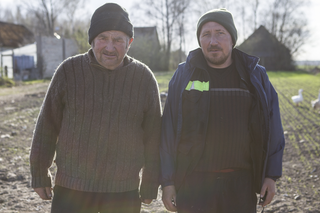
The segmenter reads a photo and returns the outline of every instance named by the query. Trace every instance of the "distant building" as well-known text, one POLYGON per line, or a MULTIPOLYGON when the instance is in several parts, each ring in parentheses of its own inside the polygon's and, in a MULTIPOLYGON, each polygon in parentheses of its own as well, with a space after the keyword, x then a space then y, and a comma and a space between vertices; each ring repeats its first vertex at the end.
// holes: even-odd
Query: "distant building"
POLYGON ((160 44, 156 27, 152 27, 135 27, 134 30, 134 39, 128 52, 128 55, 136 59, 141 61, 147 65, 153 70, 157 70, 159 63, 159 55, 161 47, 160 44))
POLYGON ((40 70, 39 74, 41 78, 51 78, 59 64, 67 58, 75 55, 79 53, 79 49, 77 44, 74 39, 60 38, 44 36, 36 36, 37 62, 37 66, 39 71, 40 70))
POLYGON ((275 36, 268 32, 268 31, 264 26, 260 26, 255 32, 244 41, 241 45, 236 47, 241 50, 250 55, 256 56, 260 58, 259 64, 263 66, 268 70, 293 70, 294 68, 292 57, 288 48, 279 42, 275 36))
POLYGON ((7 49, 11 49, 20 47, 29 44, 34 43, 35 39, 33 33, 25 27, 26 26, 11 23, 3 22, 0 21, 0 48, 4 50, 7 49))
POLYGON ((18 63, 20 65, 24 63, 20 58, 15 57, 13 49, 25 46, 34 43, 35 39, 33 33, 25 27, 26 26, 10 23, 0 21, 0 67, 1 71, 0 76, 12 77, 14 71, 18 69, 18 63), (5 72, 2 71, 5 69, 5 72))
POLYGON ((6 74, 11 78, 15 78, 15 80, 22 80, 44 78, 51 78, 55 70, 62 61, 71 56, 78 54, 79 50, 77 44, 73 39, 59 38, 52 36, 36 36, 24 26, 10 23, 0 22, 0 64, 2 68, 6 67, 7 71, 6 74))
MULTIPOLYGON (((61 38, 46 36, 34 36, 27 28, 22 25, 17 25, 8 23, 0 22, 0 43, 1 67, 7 67, 9 77, 17 80, 21 80, 45 78, 51 78, 59 64, 68 57, 78 54, 79 50, 77 44, 73 39, 61 38)), ((134 27, 134 40, 127 54, 141 61, 147 65, 153 70, 157 70, 157 68, 161 62, 159 59, 159 54, 161 48, 156 27, 134 27)))

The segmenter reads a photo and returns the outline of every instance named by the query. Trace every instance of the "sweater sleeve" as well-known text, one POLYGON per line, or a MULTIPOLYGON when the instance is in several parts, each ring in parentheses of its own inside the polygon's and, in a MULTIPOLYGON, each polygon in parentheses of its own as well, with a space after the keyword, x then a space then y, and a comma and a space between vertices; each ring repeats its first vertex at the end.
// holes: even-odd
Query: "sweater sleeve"
POLYGON ((30 161, 31 177, 32 175, 31 185, 33 188, 46 187, 51 187, 51 175, 49 169, 52 163, 55 152, 56 144, 61 124, 64 106, 63 100, 65 89, 65 78, 63 70, 63 65, 60 65, 56 71, 49 86, 48 90, 40 110, 33 135, 32 145, 31 146, 30 161))
POLYGON ((146 105, 144 115, 143 127, 144 131, 144 159, 145 159, 142 176, 142 180, 140 188, 141 199, 155 199, 157 198, 159 183, 160 158, 159 153, 160 134, 161 122, 161 109, 159 91, 158 85, 156 80, 153 74, 152 74, 149 80, 147 91, 146 105))

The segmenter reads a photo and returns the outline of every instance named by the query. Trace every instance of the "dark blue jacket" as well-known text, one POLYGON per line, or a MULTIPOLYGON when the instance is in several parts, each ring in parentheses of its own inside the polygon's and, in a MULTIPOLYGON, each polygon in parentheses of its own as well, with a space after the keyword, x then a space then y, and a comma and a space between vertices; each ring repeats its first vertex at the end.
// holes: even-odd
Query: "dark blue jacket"
MULTIPOLYGON (((259 58, 248 55, 236 49, 232 49, 235 56, 237 69, 240 74, 241 79, 245 81, 249 81, 253 91, 256 95, 257 103, 256 110, 252 111, 253 117, 251 125, 252 138, 255 142, 252 148, 252 158, 256 183, 256 192, 259 192, 265 177, 279 178, 282 174, 282 157, 285 144, 279 109, 278 97, 276 92, 269 80, 264 67, 258 65, 259 58)), ((196 49, 189 54, 186 62, 180 64, 169 83, 168 95, 163 115, 162 126, 160 152, 161 162, 161 174, 160 181, 162 186, 174 185, 178 188, 187 173, 192 171, 202 153, 204 147, 205 141, 200 139, 194 142, 197 144, 189 147, 179 147, 181 136, 183 119, 182 112, 182 94, 190 80, 194 72, 203 69, 200 67, 196 67, 192 61, 202 55, 201 49, 196 49)), ((204 107, 204 112, 208 112, 208 107, 204 107)), ((206 133, 206 124, 203 132, 206 133)))

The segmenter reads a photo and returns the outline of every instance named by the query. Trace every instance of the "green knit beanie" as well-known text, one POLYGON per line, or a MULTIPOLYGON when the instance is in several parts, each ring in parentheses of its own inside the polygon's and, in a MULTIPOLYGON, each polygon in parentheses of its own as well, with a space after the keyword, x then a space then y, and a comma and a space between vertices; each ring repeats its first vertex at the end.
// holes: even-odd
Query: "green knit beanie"
POLYGON ((197 28, 197 37, 199 45, 201 46, 200 43, 199 38, 202 26, 206 23, 209 22, 214 22, 218 23, 224 27, 230 34, 232 38, 234 47, 237 41, 237 30, 234 24, 233 16, 232 15, 228 10, 223 8, 224 9, 217 9, 211 10, 202 15, 198 21, 197 28))

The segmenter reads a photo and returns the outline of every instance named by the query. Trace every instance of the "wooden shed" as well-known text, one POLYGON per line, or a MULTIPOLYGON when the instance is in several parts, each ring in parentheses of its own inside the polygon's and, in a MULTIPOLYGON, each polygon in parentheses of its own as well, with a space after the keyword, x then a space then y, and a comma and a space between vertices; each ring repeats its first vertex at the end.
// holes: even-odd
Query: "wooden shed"
POLYGON ((156 27, 152 27, 134 27, 134 39, 128 52, 128 55, 136 59, 141 61, 147 65, 153 70, 156 70, 158 66, 159 58, 159 53, 161 48, 160 44, 156 27))
POLYGON ((268 32, 268 31, 264 26, 260 26, 259 28, 240 45, 236 47, 247 54, 256 56, 260 58, 259 64, 263 66, 268 70, 293 70, 294 68, 292 59, 290 51, 287 47, 280 43, 275 36, 268 32))

